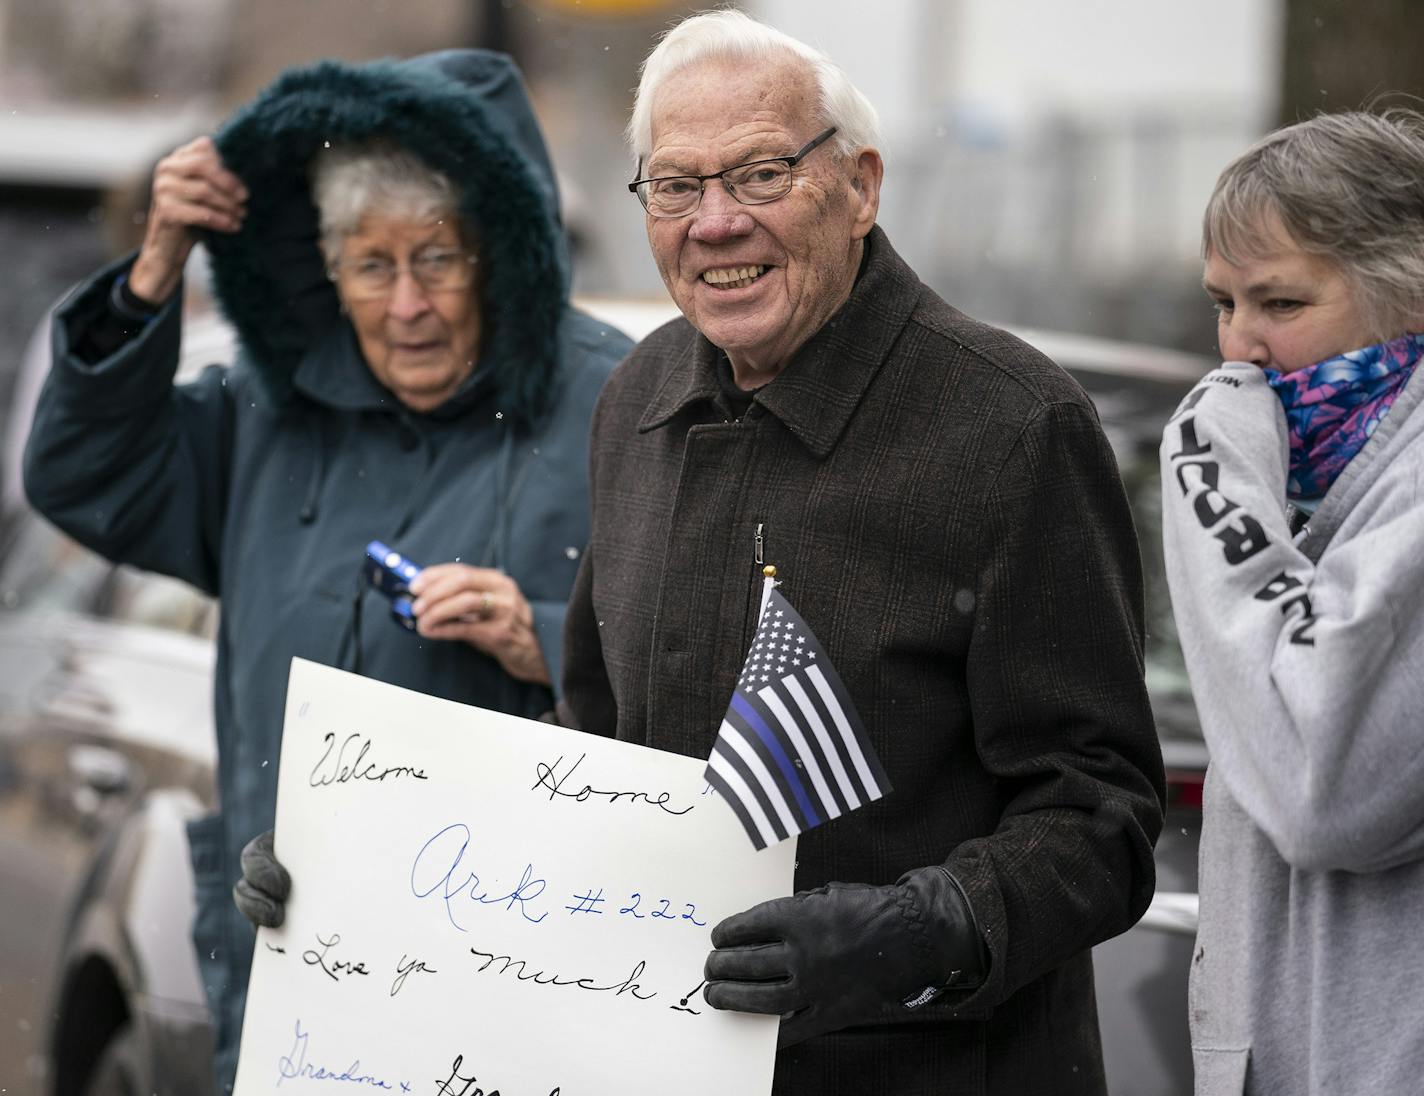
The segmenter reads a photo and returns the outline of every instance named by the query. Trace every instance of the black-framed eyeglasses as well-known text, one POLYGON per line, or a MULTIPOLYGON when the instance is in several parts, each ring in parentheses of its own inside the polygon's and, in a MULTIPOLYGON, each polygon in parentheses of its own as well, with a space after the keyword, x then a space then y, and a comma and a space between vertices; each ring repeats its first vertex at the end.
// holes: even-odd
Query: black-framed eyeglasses
POLYGON ((712 174, 639 179, 628 184, 629 190, 636 194, 648 214, 656 218, 675 218, 689 215, 698 208, 706 182, 719 178, 729 195, 741 204, 752 205, 768 203, 785 196, 792 188, 794 167, 815 149, 835 134, 838 128, 833 126, 819 134, 791 156, 770 158, 737 165, 712 174))

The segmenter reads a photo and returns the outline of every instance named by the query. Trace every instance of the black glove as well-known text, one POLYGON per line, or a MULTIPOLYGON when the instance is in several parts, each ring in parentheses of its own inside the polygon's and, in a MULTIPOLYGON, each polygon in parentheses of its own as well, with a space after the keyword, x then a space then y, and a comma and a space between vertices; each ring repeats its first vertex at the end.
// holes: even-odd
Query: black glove
POLYGON ((268 830, 252 840, 243 848, 240 859, 242 876, 233 888, 233 898, 238 909, 256 927, 263 926, 275 928, 282 924, 285 916, 284 904, 290 893, 291 883, 289 873, 275 857, 273 849, 273 831, 268 830))
POLYGON ((784 1047, 821 1033, 855 1025, 902 1020, 945 988, 971 989, 982 984, 988 972, 989 956, 964 892, 946 868, 930 867, 908 872, 893 886, 836 883, 761 904, 721 922, 712 931, 713 950, 705 965, 707 1003, 715 1008, 783 1015, 778 1044, 784 1047))

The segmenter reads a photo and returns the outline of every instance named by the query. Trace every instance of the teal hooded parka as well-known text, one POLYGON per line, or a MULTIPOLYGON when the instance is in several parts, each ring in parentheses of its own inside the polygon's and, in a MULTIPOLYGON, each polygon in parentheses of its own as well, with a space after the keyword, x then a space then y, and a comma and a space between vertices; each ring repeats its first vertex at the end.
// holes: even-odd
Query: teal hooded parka
POLYGON ((194 938, 216 1027, 219 1093, 232 1084, 254 934, 229 897, 243 844, 273 824, 286 683, 293 656, 346 667, 403 687, 532 718, 553 707, 550 690, 511 679, 494 661, 463 643, 427 641, 392 622, 384 598, 357 583, 365 544, 380 539, 422 565, 453 560, 506 570, 531 604, 542 653, 556 683, 564 607, 588 534, 586 452, 592 406, 606 376, 631 345, 622 334, 569 307, 569 272, 554 175, 517 68, 502 54, 464 50, 362 65, 325 62, 286 73, 228 121, 216 136, 218 151, 251 192, 242 231, 208 239, 216 294, 241 343, 236 362, 178 386, 180 292, 132 339, 99 362, 76 353, 86 330, 102 321, 113 282, 133 261, 119 261, 80 286, 56 314, 53 366, 38 407, 25 461, 25 486, 36 508, 77 539, 114 560, 177 576, 222 599, 215 686, 221 813, 189 824, 197 900, 194 938), (405 408, 369 372, 325 272, 306 175, 310 159, 325 143, 394 140, 455 181, 481 263, 481 345, 475 371, 445 404, 424 415, 405 408))

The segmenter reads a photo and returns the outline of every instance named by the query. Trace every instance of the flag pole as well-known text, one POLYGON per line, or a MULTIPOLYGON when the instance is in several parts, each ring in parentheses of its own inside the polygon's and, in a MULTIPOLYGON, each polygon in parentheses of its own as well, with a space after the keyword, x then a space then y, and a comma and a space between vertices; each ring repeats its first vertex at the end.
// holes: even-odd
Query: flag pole
POLYGON ((758 625, 763 617, 773 588, 776 586, 776 579, 777 570, 775 566, 769 564, 763 567, 764 583, 758 615, 758 625))

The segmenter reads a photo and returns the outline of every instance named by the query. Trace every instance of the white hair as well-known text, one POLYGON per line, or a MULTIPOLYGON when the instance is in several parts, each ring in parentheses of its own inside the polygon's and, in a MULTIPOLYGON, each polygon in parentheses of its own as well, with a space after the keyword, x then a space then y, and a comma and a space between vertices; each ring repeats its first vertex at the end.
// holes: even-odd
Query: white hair
POLYGON ((667 32, 641 65, 641 77, 625 136, 636 162, 643 163, 652 152, 652 110, 656 91, 669 76, 696 63, 715 60, 762 61, 788 56, 804 63, 814 78, 819 92, 819 115, 824 126, 838 127, 830 146, 842 156, 849 157, 868 147, 880 147, 878 112, 841 69, 825 53, 735 10, 716 10, 691 16, 667 32))
POLYGON ((319 214, 321 246, 328 263, 337 259, 345 238, 358 231, 364 215, 374 213, 426 222, 449 218, 459 226, 459 194, 450 179, 407 150, 385 141, 365 144, 334 145, 321 149, 311 162, 311 193, 319 214))

